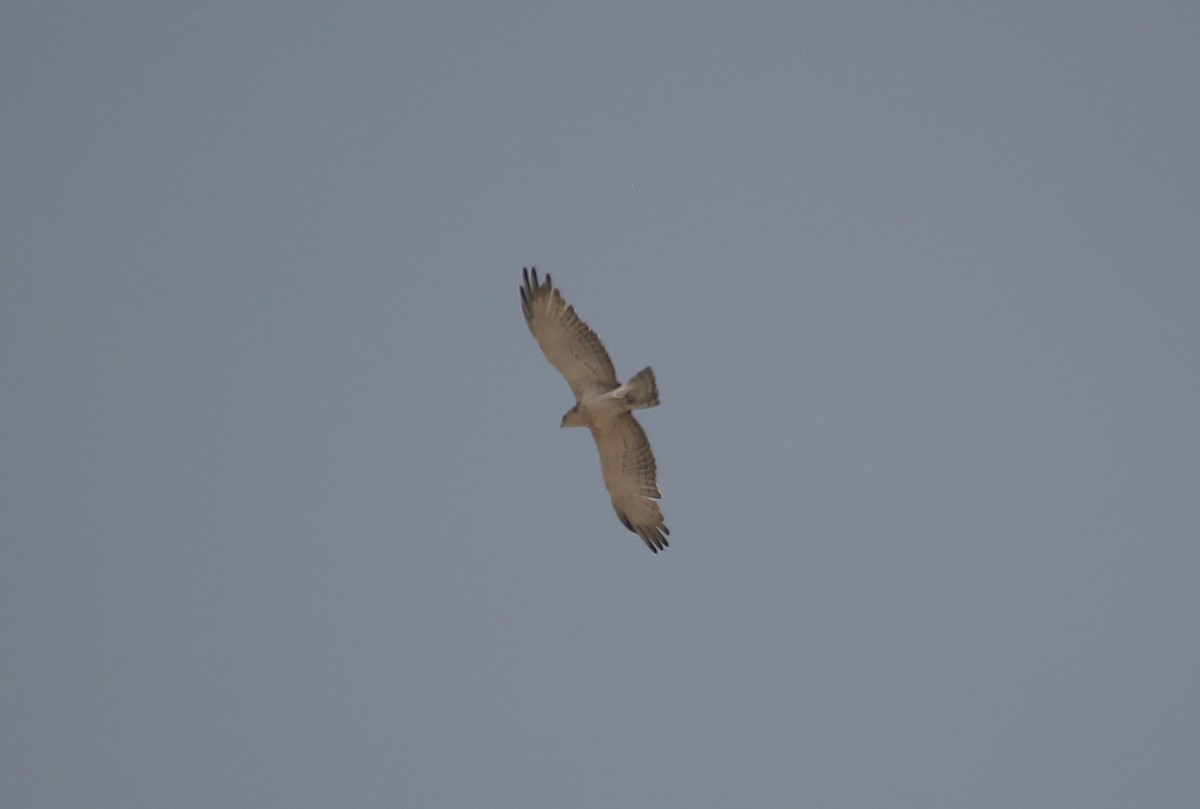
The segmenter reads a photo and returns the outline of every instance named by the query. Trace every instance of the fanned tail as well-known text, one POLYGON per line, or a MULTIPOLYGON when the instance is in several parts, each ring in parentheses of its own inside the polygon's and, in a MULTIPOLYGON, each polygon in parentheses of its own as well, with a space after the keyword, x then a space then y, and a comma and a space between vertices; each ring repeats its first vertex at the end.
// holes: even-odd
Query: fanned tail
POLYGON ((646 367, 630 379, 622 388, 623 394, 631 409, 640 409, 654 407, 660 404, 656 381, 653 371, 650 367, 646 367))

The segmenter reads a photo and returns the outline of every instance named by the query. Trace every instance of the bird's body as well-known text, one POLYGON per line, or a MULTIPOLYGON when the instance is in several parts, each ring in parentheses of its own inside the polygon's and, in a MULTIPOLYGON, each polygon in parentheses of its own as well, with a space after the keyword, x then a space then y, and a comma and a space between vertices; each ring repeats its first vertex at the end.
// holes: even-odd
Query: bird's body
POLYGON ((602 392, 593 392, 584 395, 571 410, 566 413, 560 426, 566 427, 575 426, 596 427, 607 430, 616 419, 632 410, 653 407, 658 405, 656 382, 651 369, 646 368, 624 385, 602 392))
POLYGON ((661 497, 656 480, 656 462, 647 438, 631 411, 659 405, 655 376, 649 366, 621 385, 608 354, 596 334, 580 319, 552 285, 549 274, 540 285, 536 269, 526 269, 521 293, 522 307, 530 329, 549 361, 564 375, 576 396, 576 404, 563 417, 560 427, 586 426, 591 432, 599 450, 603 477, 621 523, 640 536, 653 552, 666 548, 668 531, 657 502, 661 497))

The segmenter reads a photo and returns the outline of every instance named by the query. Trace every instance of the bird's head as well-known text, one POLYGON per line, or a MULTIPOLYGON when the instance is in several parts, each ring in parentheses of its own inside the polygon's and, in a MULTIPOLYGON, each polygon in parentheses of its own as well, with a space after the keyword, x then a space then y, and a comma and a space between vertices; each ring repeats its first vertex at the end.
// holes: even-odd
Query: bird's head
POLYGON ((580 411, 578 405, 576 405, 566 412, 562 418, 560 425, 561 428, 572 427, 581 427, 587 425, 586 419, 580 411))

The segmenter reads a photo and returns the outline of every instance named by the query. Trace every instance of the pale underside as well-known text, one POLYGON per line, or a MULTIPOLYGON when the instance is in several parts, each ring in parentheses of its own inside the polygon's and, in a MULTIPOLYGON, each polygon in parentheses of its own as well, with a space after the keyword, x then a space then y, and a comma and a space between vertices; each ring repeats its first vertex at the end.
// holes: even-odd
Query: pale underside
POLYGON ((649 442, 630 410, 656 406, 659 402, 653 373, 648 367, 622 386, 601 340, 576 314, 552 285, 549 275, 540 284, 536 270, 525 270, 521 297, 523 312, 531 331, 548 360, 566 379, 576 397, 576 405, 564 416, 562 426, 587 426, 599 450, 603 478, 621 523, 637 534, 654 553, 668 546, 668 530, 657 501, 661 496, 656 481, 656 463, 649 442))

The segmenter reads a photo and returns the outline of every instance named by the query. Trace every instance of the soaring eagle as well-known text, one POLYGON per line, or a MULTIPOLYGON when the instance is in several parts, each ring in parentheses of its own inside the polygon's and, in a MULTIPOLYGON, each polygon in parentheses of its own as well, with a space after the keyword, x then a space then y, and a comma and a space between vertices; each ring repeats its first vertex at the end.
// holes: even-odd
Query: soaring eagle
POLYGON ((646 435, 630 411, 660 405, 653 371, 647 366, 624 384, 620 384, 609 355, 597 335, 577 316, 573 307, 566 304, 559 290, 553 287, 548 273, 540 285, 536 269, 526 268, 520 296, 526 322, 548 360, 565 377, 576 398, 576 403, 563 417, 560 427, 588 427, 599 450, 603 478, 620 521, 654 552, 667 548, 669 532, 657 502, 661 497, 656 481, 656 462, 646 435))

